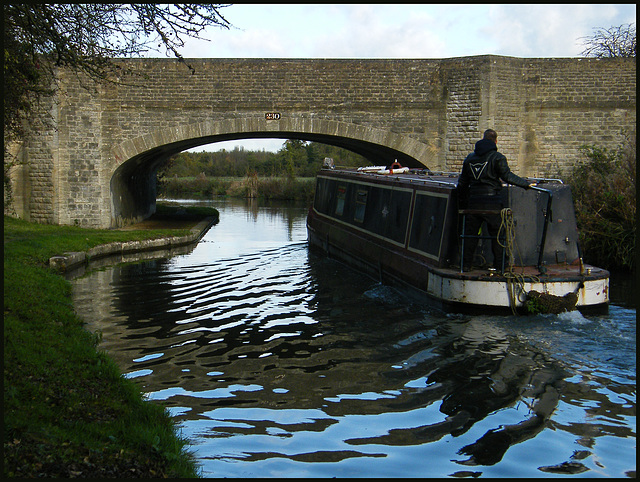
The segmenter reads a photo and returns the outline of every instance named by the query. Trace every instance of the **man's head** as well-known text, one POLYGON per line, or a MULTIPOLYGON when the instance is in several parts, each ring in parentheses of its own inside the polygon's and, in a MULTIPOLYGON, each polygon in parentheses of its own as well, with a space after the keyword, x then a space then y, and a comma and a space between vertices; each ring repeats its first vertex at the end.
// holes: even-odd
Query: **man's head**
POLYGON ((494 129, 488 129, 484 132, 483 139, 490 140, 495 143, 497 144, 497 133, 494 129))

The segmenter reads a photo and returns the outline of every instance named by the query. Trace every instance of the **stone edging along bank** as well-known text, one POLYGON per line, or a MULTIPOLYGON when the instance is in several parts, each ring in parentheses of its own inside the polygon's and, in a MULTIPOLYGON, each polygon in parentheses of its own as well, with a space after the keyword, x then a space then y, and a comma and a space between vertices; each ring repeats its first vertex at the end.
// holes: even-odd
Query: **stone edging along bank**
POLYGON ((144 251, 150 251, 188 245, 195 243, 201 239, 209 228, 215 221, 215 217, 207 217, 190 230, 190 234, 183 236, 177 236, 138 241, 116 242, 100 245, 90 249, 85 252, 67 252, 62 255, 53 256, 49 260, 50 267, 60 272, 70 271, 82 266, 86 266, 90 261, 111 256, 144 251))

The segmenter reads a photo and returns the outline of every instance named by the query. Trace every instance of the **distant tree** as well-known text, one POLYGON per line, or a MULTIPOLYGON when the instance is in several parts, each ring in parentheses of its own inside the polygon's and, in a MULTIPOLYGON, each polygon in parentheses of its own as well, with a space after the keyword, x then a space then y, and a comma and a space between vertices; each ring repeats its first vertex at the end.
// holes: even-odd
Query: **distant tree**
POLYGON ((282 148, 276 153, 265 151, 252 151, 236 146, 231 152, 224 149, 213 152, 192 152, 184 151, 173 156, 162 166, 158 170, 158 179, 162 180, 177 177, 196 177, 203 171, 206 176, 217 177, 244 177, 249 173, 264 176, 313 177, 321 168, 324 157, 331 157, 338 166, 360 166, 367 165, 368 161, 361 156, 351 151, 331 145, 294 139, 285 141, 282 148))
POLYGON ((356 167, 368 165, 370 162, 362 156, 346 149, 327 144, 317 143, 311 143, 316 146, 319 160, 319 168, 322 164, 322 160, 326 157, 329 157, 333 159, 336 166, 347 167, 356 167))
POLYGON ((600 28, 594 28, 595 34, 590 37, 582 37, 586 46, 581 54, 586 57, 606 58, 611 57, 636 57, 636 32, 635 23, 618 25, 608 29, 600 28))
POLYGON ((306 165, 307 159, 306 142, 298 139, 287 139, 283 147, 276 155, 280 166, 282 166, 283 172, 277 172, 276 175, 282 175, 284 174, 291 178, 295 177, 299 171, 300 167, 306 165))
POLYGON ((322 164, 317 143, 311 142, 306 146, 307 155, 306 166, 304 166, 300 173, 301 176, 308 177, 313 177, 317 172, 320 168, 322 164))

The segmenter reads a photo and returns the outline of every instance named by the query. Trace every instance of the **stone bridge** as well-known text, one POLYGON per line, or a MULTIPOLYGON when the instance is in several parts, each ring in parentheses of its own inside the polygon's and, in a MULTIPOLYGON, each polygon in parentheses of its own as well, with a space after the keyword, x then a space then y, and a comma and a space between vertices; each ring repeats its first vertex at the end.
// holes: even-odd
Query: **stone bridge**
POLYGON ((458 172, 464 158, 487 127, 499 131, 498 147, 508 158, 513 171, 524 176, 556 175, 582 158, 578 147, 587 144, 616 148, 629 136, 635 136, 636 59, 528 59, 488 56, 428 60, 256 59, 189 59, 192 70, 172 59, 139 59, 119 61, 124 69, 117 83, 93 85, 68 71, 58 71, 60 89, 48 108, 56 126, 34 129, 16 151, 25 164, 13 171, 15 213, 31 221, 105 228, 116 227, 144 219, 155 211, 156 169, 179 151, 218 141, 251 138, 295 138, 337 145, 362 154, 373 164, 388 164, 397 158, 403 165, 458 172))

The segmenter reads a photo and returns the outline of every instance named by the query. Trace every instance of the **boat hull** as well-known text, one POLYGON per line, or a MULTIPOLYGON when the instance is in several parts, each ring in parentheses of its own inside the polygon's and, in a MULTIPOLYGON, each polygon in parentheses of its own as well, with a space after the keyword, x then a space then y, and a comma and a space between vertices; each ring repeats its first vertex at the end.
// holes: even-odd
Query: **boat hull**
POLYGON ((527 292, 534 291, 560 297, 575 292, 577 296, 576 309, 586 312, 600 312, 608 310, 609 296, 609 272, 588 265, 583 268, 592 273, 588 276, 580 276, 578 266, 567 266, 547 267, 552 274, 542 276, 533 269, 527 269, 528 275, 522 268, 506 275, 497 275, 488 270, 477 270, 461 273, 453 269, 439 269, 401 254, 384 250, 359 236, 345 234, 341 236, 329 235, 330 230, 315 230, 313 221, 308 227, 309 244, 313 248, 360 271, 381 282, 405 289, 415 290, 431 299, 438 308, 460 312, 526 313, 527 292))
POLYGON ((606 309, 608 302, 608 277, 592 277, 586 280, 574 275, 570 279, 527 277, 521 279, 512 275, 508 277, 488 274, 488 275, 479 274, 464 278, 445 273, 430 272, 428 286, 426 293, 432 297, 453 304, 490 308, 514 308, 520 312, 526 312, 527 293, 534 291, 563 299, 568 293, 576 293, 577 297, 575 307, 580 310, 606 309))

